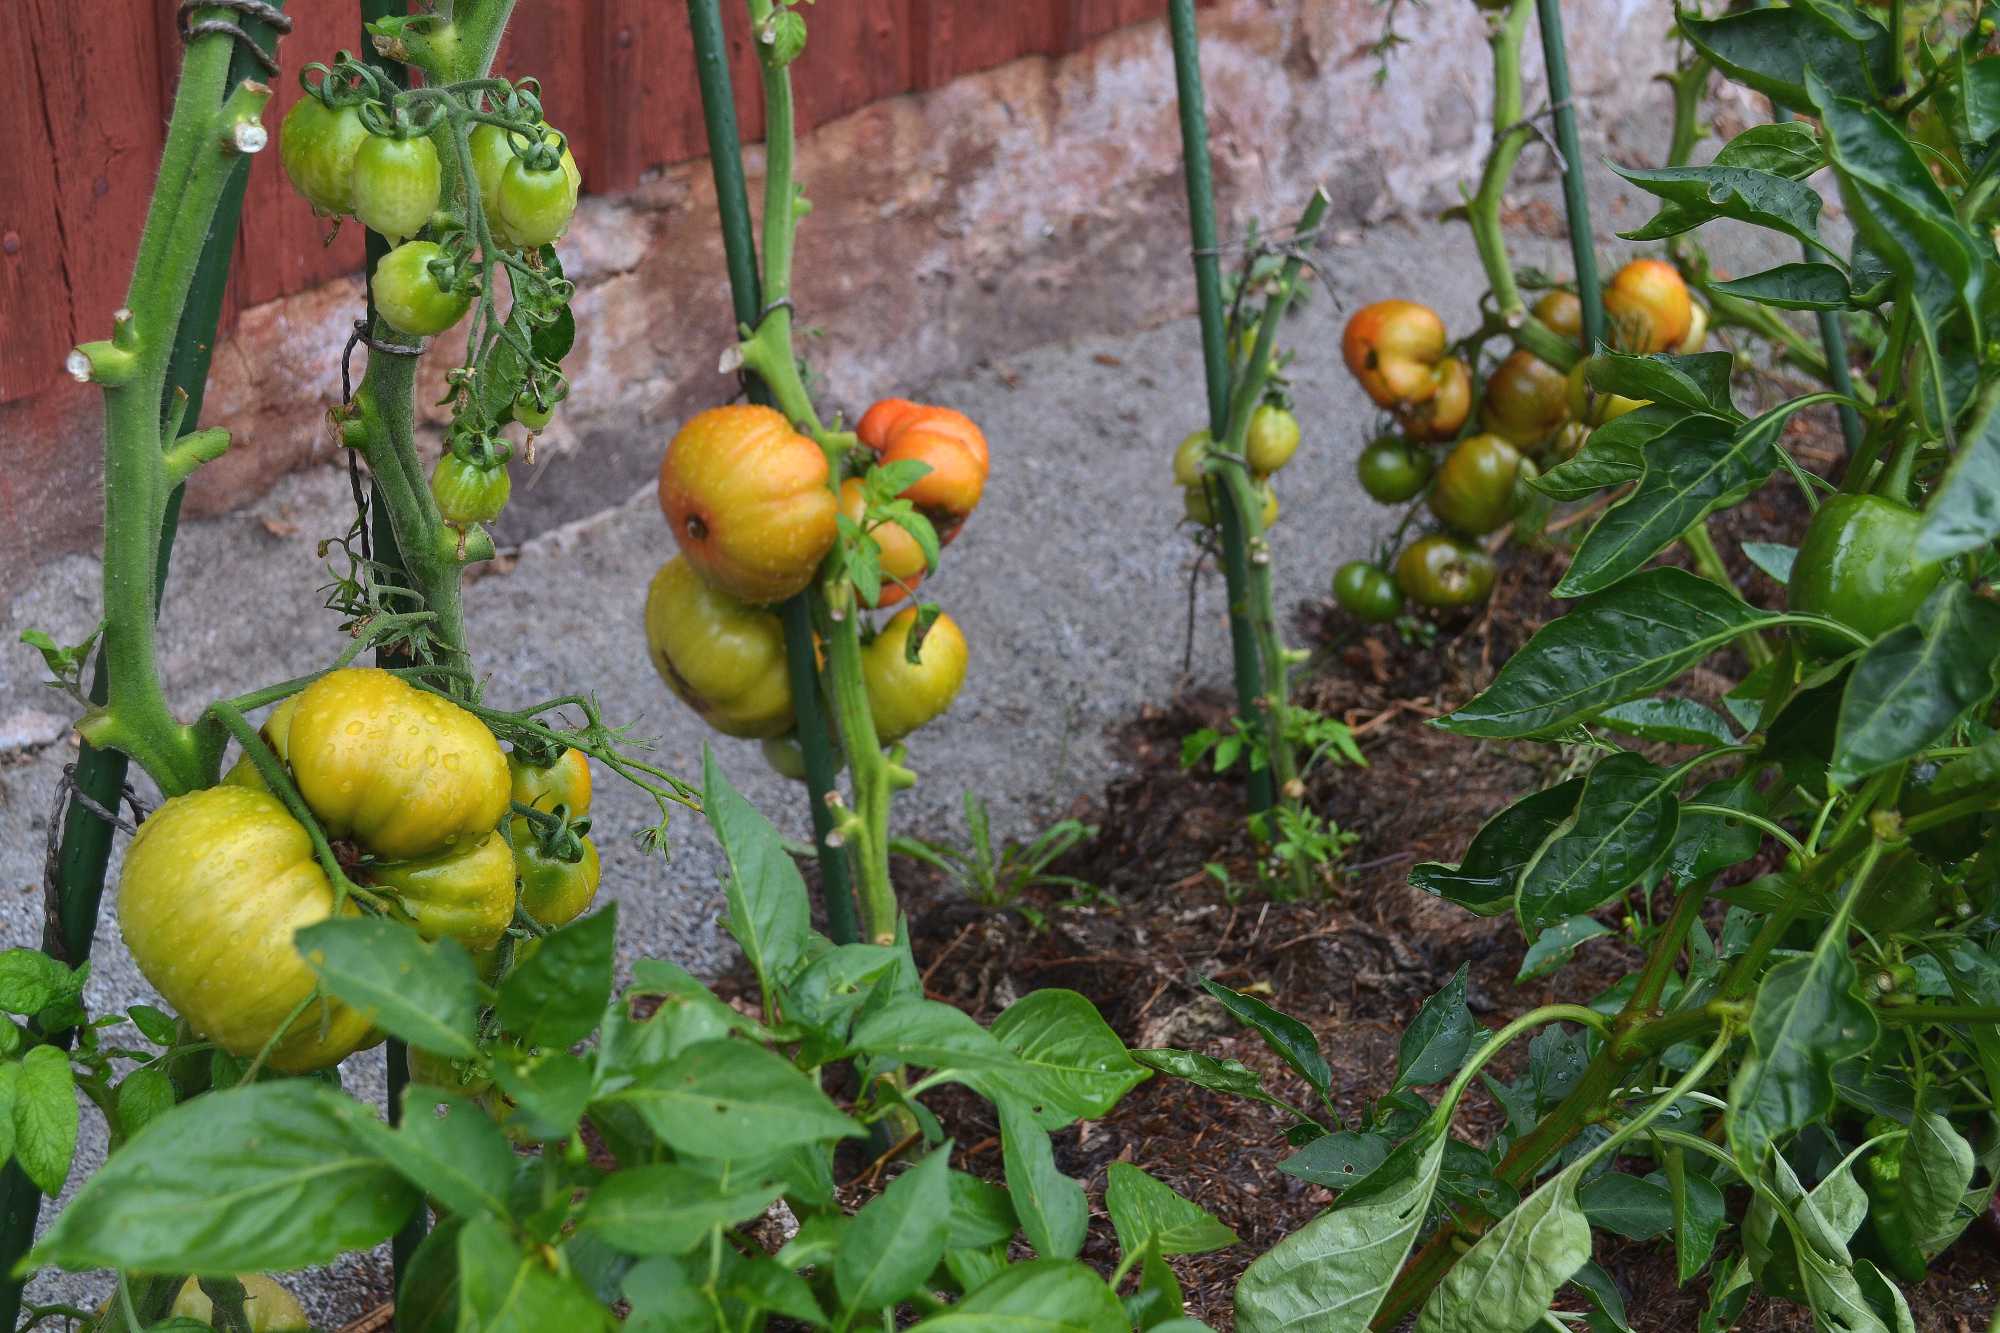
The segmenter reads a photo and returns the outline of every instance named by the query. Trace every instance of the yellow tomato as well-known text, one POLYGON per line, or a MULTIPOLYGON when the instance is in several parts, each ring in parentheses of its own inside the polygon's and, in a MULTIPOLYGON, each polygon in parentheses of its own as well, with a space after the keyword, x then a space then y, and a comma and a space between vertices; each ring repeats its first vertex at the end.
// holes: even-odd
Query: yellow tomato
POLYGON ((675 557, 659 570, 650 584, 644 613, 651 660, 669 688, 722 734, 755 739, 780 735, 793 727, 793 708, 782 623, 774 613, 742 604, 705 581, 684 557, 675 557))
POLYGON ((368 869, 374 884, 395 891, 403 911, 425 939, 455 938, 473 951, 495 945, 513 919, 516 898, 514 858, 505 838, 495 831, 470 850, 448 852, 417 860, 378 862, 368 869))
POLYGON ((906 660, 906 646, 916 619, 916 608, 909 608, 893 616, 863 651, 863 679, 879 737, 886 743, 906 736, 947 711, 963 683, 967 671, 968 647, 960 629, 949 615, 940 615, 923 638, 916 664, 906 660))

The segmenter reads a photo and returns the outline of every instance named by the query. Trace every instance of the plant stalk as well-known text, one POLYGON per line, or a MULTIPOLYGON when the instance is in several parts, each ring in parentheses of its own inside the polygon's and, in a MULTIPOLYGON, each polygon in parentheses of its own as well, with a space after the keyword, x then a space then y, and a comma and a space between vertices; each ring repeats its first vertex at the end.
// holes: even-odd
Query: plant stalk
POLYGON ((1538 19, 1557 149, 1560 154, 1566 218, 1572 249, 1575 280, 1581 308, 1583 346, 1594 349, 1603 338, 1603 314, 1588 197, 1568 69, 1560 0, 1537 0, 1538 19))
MULTIPOLYGON (((1211 160, 1193 0, 1170 0, 1169 12, 1194 268, 1199 306, 1211 440, 1225 439, 1231 413, 1230 371, 1220 273, 1211 160)), ((1238 713, 1252 726, 1260 715, 1259 698, 1262 686, 1257 639, 1249 611, 1252 596, 1247 536, 1235 501, 1220 506, 1222 553, 1238 713)), ((1253 816, 1271 809, 1277 789, 1269 766, 1248 769, 1247 805, 1253 816)), ((1266 752, 1275 754, 1281 738, 1267 729, 1266 752)))

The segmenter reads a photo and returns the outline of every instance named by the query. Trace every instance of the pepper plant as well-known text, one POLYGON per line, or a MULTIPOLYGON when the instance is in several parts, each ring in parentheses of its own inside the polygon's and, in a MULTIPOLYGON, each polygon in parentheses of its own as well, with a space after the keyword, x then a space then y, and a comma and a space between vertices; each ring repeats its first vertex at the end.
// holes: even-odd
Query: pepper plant
MULTIPOLYGON (((1539 1327, 1580 1301, 1596 1327, 1629 1328, 1616 1283, 1590 1260, 1594 1229, 1670 1242, 1682 1281, 1707 1277, 1705 1328, 1729 1328, 1753 1289, 1806 1306, 1821 1329, 1911 1329, 1902 1290, 1988 1206, 1997 1179, 1993 1109, 2000 1096, 2000 734, 1994 729, 2000 614, 1993 586, 2000 519, 2000 368, 1991 349, 1993 183, 2000 164, 1990 6, 1920 30, 1904 13, 1818 3, 1678 20, 1682 36, 1719 70, 1807 119, 1743 131, 1709 165, 1625 173, 1662 200, 1646 232, 1675 235, 1723 218, 1770 228, 1810 245, 1813 259, 1716 285, 1770 313, 1824 307, 1854 320, 1875 352, 1853 395, 1808 390, 1754 413, 1739 406, 1731 354, 1597 354, 1586 372, 1595 388, 1645 403, 1592 431, 1577 454, 1535 482, 1554 499, 1611 495, 1555 588, 1575 605, 1536 633, 1483 691, 1436 723, 1466 739, 1561 745, 1575 773, 1494 815, 1456 865, 1419 865, 1411 883, 1481 916, 1512 918, 1530 943, 1522 978, 1554 975, 1616 915, 1646 958, 1641 968, 1600 994, 1538 1008, 1486 1035, 1465 1006, 1463 971, 1405 1029, 1393 1088, 1352 1123, 1334 1114, 1326 1066, 1306 1029, 1251 997, 1211 988, 1321 1093, 1324 1114, 1293 1109, 1291 1173, 1341 1191, 1334 1207, 1250 1266, 1237 1292, 1238 1328, 1391 1329, 1413 1313, 1420 1331, 1539 1327), (1781 604, 1758 605, 1701 553, 1706 521, 1773 486, 1795 488, 1812 514, 1799 547, 1747 542, 1741 554, 1786 588, 1781 604), (1806 471, 1780 444, 1785 423, 1804 409, 1845 402, 1864 429, 1832 482, 1806 471), (1460 1099, 1494 1054, 1533 1032, 1526 1070, 1508 1083, 1484 1078, 1507 1124, 1483 1147, 1449 1132, 1460 1099), (1820 198, 1802 178, 1829 170, 1856 233, 1844 246, 1819 230, 1820 198), (1733 682, 1715 706, 1672 688, 1699 665, 1733 682), (1679 544, 1701 572, 1657 562, 1679 544)), ((1139 1052, 1143 1062, 1230 1091, 1257 1091, 1255 1076, 1191 1052, 1139 1052)))

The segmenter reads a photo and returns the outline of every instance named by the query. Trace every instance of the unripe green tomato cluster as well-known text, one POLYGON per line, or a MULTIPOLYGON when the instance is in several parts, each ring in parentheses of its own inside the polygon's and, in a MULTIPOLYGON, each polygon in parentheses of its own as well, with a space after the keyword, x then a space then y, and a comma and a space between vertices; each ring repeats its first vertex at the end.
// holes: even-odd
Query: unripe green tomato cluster
MULTIPOLYGON (((1253 411, 1245 433, 1243 458, 1250 471, 1259 505, 1259 527, 1268 530, 1279 517, 1279 501, 1270 479, 1294 457, 1303 436, 1297 418, 1287 407, 1267 401, 1253 411)), ((1203 428, 1187 435, 1175 449, 1172 467, 1175 482, 1182 487, 1185 518, 1204 527, 1213 527, 1219 519, 1212 499, 1221 497, 1222 482, 1208 473, 1208 457, 1213 447, 1210 433, 1203 428)))

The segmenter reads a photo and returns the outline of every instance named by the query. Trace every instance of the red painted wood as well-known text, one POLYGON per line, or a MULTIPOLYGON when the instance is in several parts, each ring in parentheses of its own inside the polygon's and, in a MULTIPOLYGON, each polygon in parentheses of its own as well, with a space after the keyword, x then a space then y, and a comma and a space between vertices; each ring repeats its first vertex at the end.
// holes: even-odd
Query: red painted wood
POLYGON ((126 23, 80 22, 75 7, 64 0, 31 0, 16 8, 13 43, 27 42, 39 71, 43 102, 40 119, 49 133, 45 149, 53 157, 63 269, 71 296, 69 338, 74 341, 110 336, 112 312, 123 304, 157 167, 164 123, 156 113, 161 97, 152 8, 146 4, 126 23))
POLYGON ((278 148, 284 115, 303 95, 299 72, 312 63, 331 64, 339 50, 357 51, 361 36, 358 0, 294 0, 286 9, 295 19, 295 29, 278 44, 282 73, 271 81, 274 95, 263 117, 272 134, 272 146, 252 162, 231 278, 231 299, 224 311, 224 328, 232 327, 236 310, 314 287, 337 276, 358 271, 363 263, 363 228, 350 220, 335 229, 331 220, 315 216, 307 202, 293 191, 282 169, 278 148))
POLYGON ((43 106, 56 99, 45 93, 35 58, 35 43, 18 32, 15 39, 0 42, 0 122, 18 127, 15 150, 0 153, 0 403, 32 394, 61 375, 61 363, 72 341, 72 321, 55 166, 42 133, 43 106))
MULTIPOLYGON (((17 31, 0 48, 0 109, 9 124, 47 130, 47 145, 0 157, 0 402, 38 392, 59 374, 61 353, 76 340, 103 335, 127 285, 180 59, 172 18, 175 0, 106 0, 123 18, 77 22, 73 0, 17 0, 17 31)), ((681 0, 522 0, 496 66, 507 77, 540 76, 551 121, 570 135, 589 192, 629 189, 656 168, 700 157, 706 150, 685 7, 681 0)), ((1116 27, 1163 14, 1167 0, 824 0, 805 10, 810 44, 794 78, 799 121, 806 129, 905 90, 932 88, 1025 55, 1064 53, 1116 27)), ((253 161, 224 327, 238 309, 313 287, 362 266, 362 230, 350 222, 334 233, 288 187, 275 149, 253 161)), ((275 135, 299 91, 298 70, 360 44, 358 0, 292 0, 296 28, 279 49, 284 68, 265 120, 275 135)), ((746 4, 721 0, 742 138, 749 144, 762 139, 763 111, 746 4)))

